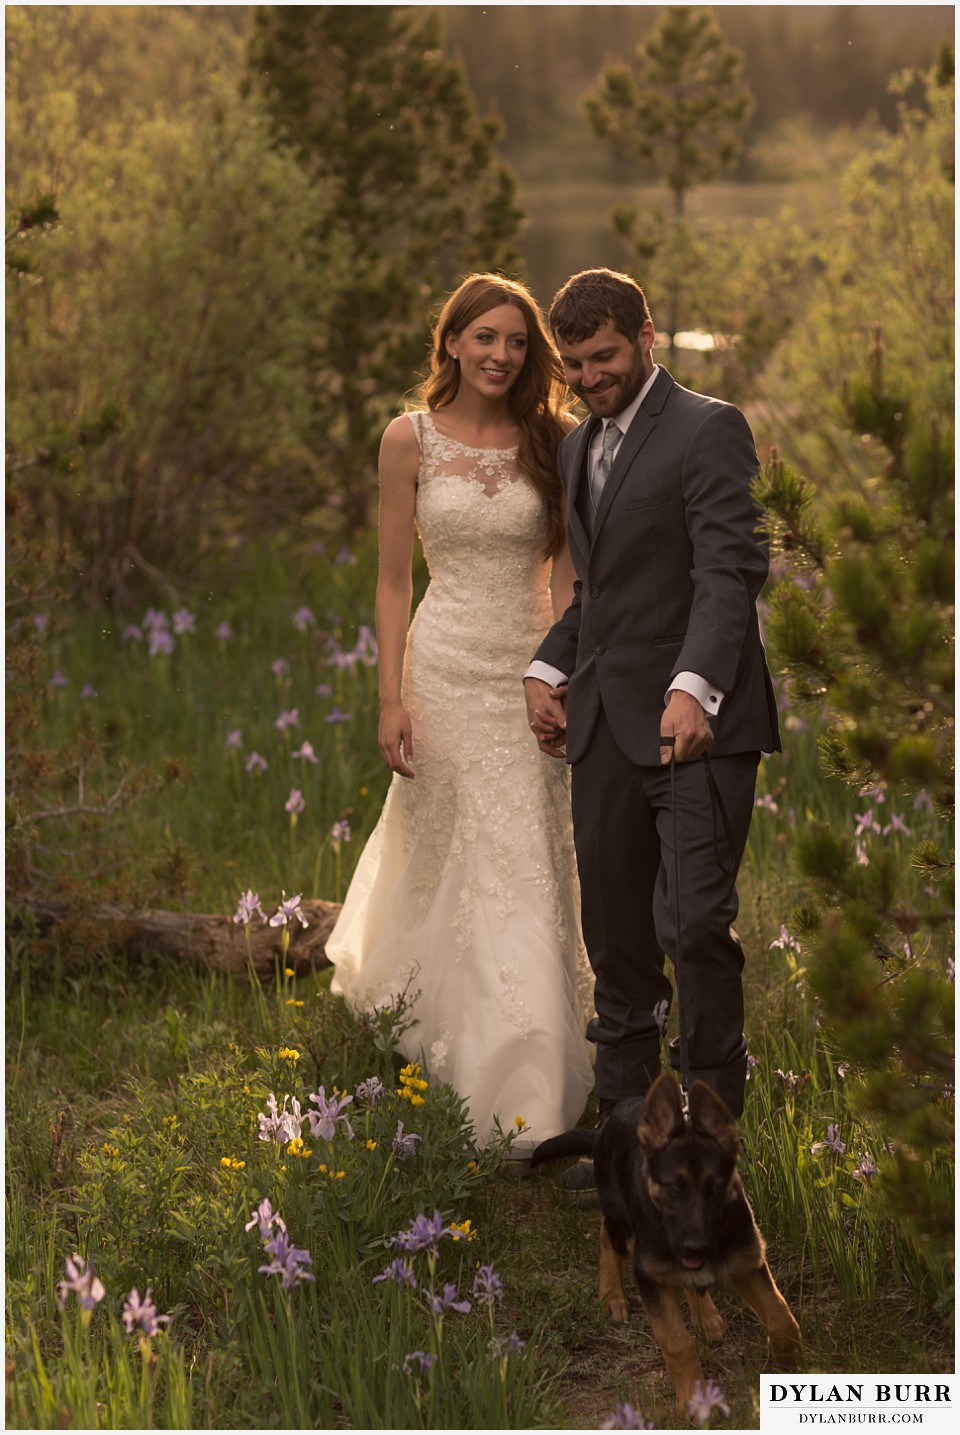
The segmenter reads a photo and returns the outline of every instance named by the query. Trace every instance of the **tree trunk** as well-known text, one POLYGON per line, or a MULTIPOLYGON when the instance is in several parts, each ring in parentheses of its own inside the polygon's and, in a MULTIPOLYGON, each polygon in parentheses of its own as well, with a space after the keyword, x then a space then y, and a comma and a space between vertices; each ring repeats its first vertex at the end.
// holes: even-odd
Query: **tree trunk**
POLYGON ((15 920, 33 919, 43 935, 61 927, 76 936, 78 927, 97 929, 108 937, 112 946, 131 953, 153 952, 239 977, 248 973, 248 950, 258 977, 271 979, 280 961, 299 974, 329 966, 324 947, 340 912, 340 904, 319 900, 305 900, 300 904, 309 925, 305 929, 297 922, 291 923, 289 948, 283 956, 282 930, 256 920, 245 929, 226 916, 147 910, 133 913, 111 905, 79 910, 61 902, 47 902, 10 894, 7 901, 15 920))

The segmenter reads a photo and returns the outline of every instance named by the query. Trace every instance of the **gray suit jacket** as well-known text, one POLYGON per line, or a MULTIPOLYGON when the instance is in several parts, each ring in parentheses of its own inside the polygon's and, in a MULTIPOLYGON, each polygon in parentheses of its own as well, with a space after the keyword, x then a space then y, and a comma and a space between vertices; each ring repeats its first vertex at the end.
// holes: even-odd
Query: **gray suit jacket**
POLYGON ((667 688, 679 671, 693 671, 726 693, 714 727, 713 756, 781 748, 773 689, 760 637, 756 601, 768 572, 768 555, 757 530, 760 514, 750 489, 760 467, 749 425, 735 406, 684 389, 662 368, 620 445, 590 532, 584 519, 587 496, 586 464, 590 438, 600 420, 591 417, 567 436, 558 455, 567 498, 569 542, 577 577, 572 604, 546 636, 535 656, 570 675, 566 757, 574 763, 585 753, 601 703, 619 749, 636 764, 659 765, 659 729, 667 688))

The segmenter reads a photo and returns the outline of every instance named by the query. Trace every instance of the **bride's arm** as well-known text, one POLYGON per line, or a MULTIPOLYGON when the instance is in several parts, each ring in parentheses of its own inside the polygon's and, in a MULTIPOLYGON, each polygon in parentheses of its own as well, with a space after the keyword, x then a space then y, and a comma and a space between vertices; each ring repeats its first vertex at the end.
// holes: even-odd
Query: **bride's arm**
POLYGON ((559 621, 569 606, 573 597, 576 574, 568 546, 565 541, 563 548, 554 556, 551 573, 550 584, 552 606, 555 621, 559 621))
POLYGON ((384 432, 379 455, 380 500, 378 526, 379 548, 379 571, 376 598, 376 623, 379 659, 379 689, 380 711, 378 743, 384 762, 393 771, 410 778, 415 775, 408 761, 414 756, 411 718, 403 704, 401 690, 404 651, 412 601, 412 565, 416 487, 420 453, 411 421, 404 416, 394 419, 384 432))

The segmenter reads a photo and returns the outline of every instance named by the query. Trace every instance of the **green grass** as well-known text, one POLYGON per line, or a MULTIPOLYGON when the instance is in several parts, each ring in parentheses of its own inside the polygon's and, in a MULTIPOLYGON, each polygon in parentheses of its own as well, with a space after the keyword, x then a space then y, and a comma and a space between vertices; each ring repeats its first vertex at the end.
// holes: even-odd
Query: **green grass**
MULTIPOLYGON (((24 922, 9 923, 6 970, 6 1171, 8 1427, 41 1428, 53 1423, 214 1428, 292 1425, 596 1428, 625 1400, 663 1429, 678 1423, 660 1358, 635 1298, 628 1327, 610 1328, 596 1303, 597 1214, 543 1179, 514 1180, 489 1156, 472 1171, 470 1136, 454 1093, 432 1084, 417 1109, 400 1101, 356 1120, 358 1140, 315 1141, 310 1157, 289 1156, 257 1135, 268 1096, 348 1089, 375 1072, 396 1092, 390 1018, 358 1025, 328 992, 328 973, 283 977, 265 989, 144 954, 122 958, 82 927, 42 941, 24 922), (434 1276, 468 1289, 477 1264, 494 1264, 504 1290, 494 1308, 432 1320, 413 1294, 371 1280, 391 1256, 391 1235, 433 1209, 476 1228, 475 1243, 441 1242, 434 1276), (295 1245, 311 1250, 317 1280, 285 1294, 258 1273, 259 1238, 242 1227, 264 1194, 283 1212, 295 1245), (93 1254, 108 1293, 87 1326, 55 1300, 65 1257, 93 1254), (131 1286, 149 1287, 173 1324, 153 1341, 154 1367, 119 1323, 120 1303, 131 1286), (398 1116, 423 1137, 416 1159, 403 1169, 386 1152, 398 1116), (401 1369, 414 1348, 439 1356, 422 1380, 401 1369), (526 1341, 521 1354, 490 1355, 489 1339, 526 1341)), ((43 640, 34 752, 83 751, 87 803, 114 789, 117 766, 183 765, 182 781, 105 819, 75 817, 48 823, 29 856, 77 897, 141 891, 176 871, 181 906, 230 914, 247 886, 274 903, 282 891, 336 898, 378 813, 387 782, 376 752, 376 668, 342 661, 373 613, 371 548, 354 564, 274 552, 252 562, 243 591, 210 592, 190 605, 197 623, 168 656, 152 658, 116 624, 67 613, 43 640), (329 828, 346 817, 354 834, 335 859, 329 828), (284 805, 294 785, 306 801, 294 825, 284 805), (247 773, 243 758, 254 749, 269 760, 266 772, 247 773), (298 707, 301 727, 278 731, 277 715, 298 707), (307 738, 317 751, 316 766, 291 756, 307 738), (307 604, 317 623, 299 632, 292 616, 307 604), (227 733, 240 727, 243 749, 227 749, 227 733), (350 722, 324 722, 336 705, 350 722), (68 685, 45 687, 58 669, 68 685), (227 620, 234 638, 213 636, 227 620)), ((856 803, 820 776, 813 734, 785 704, 787 752, 763 763, 737 921, 745 945, 749 1050, 755 1058, 743 1124, 745 1182, 768 1240, 771 1268, 803 1328, 811 1371, 945 1371, 953 1368, 951 1277, 887 1217, 881 1182, 856 1175, 865 1153, 879 1154, 884 1131, 853 1118, 841 1053, 832 1049, 805 981, 804 951, 789 928, 798 891, 790 860, 795 821, 810 813, 851 834, 856 803), (845 1142, 842 1154, 825 1145, 831 1124, 845 1142)), ((732 1408, 726 1427, 755 1429, 766 1341, 755 1320, 728 1290, 717 1296, 729 1335, 702 1359, 732 1408)), ((71 806, 74 781, 51 764, 36 803, 71 806)), ((930 1180, 952 1182, 952 1164, 932 1152, 930 1180)), ((910 814, 915 839, 923 835, 923 814, 910 814)))

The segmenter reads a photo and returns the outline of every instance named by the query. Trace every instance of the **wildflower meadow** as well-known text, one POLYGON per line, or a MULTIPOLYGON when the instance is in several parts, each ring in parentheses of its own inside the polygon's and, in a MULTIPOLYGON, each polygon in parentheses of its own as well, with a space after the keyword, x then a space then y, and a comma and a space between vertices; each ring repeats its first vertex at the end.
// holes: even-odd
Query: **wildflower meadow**
MULTIPOLYGON (((659 1354, 636 1303, 627 1327, 609 1327, 596 1302, 597 1212, 543 1175, 521 1180, 508 1162, 524 1113, 508 1113, 500 1140, 480 1151, 458 1095, 394 1053, 407 1003, 358 1021, 329 993, 329 969, 299 973, 284 960, 306 896, 340 900, 387 789, 375 742, 377 714, 372 545, 331 552, 308 544, 262 553, 243 578, 116 622, 63 608, 25 615, 14 640, 29 645, 40 677, 35 727, 22 738, 40 763, 50 750, 77 753, 35 859, 75 895, 78 918, 42 933, 23 916, 9 923, 6 972, 6 1417, 9 1428, 674 1428, 677 1418, 659 1354), (126 891, 147 902, 223 914, 245 932, 267 923, 279 930, 281 958, 266 984, 125 951, 82 910, 126 891), (107 810, 90 796, 159 771, 171 779, 107 810)), ((880 1116, 866 1118, 849 1098, 858 1071, 830 1034, 808 982, 800 884, 791 858, 798 821, 815 815, 869 872, 923 840, 933 820, 929 799, 878 788, 852 795, 822 776, 814 720, 793 704, 788 683, 780 690, 786 752, 763 761, 737 924, 745 946, 750 1074, 743 1126, 745 1184, 768 1242, 770 1265, 802 1328, 811 1371, 952 1370, 952 1273, 928 1238, 887 1209, 883 1183, 898 1158, 880 1116)), ((701 1353, 708 1378, 689 1411, 690 1427, 756 1428, 766 1349, 762 1331, 731 1291, 718 1292, 729 1336, 701 1353)), ((934 1146, 925 1156, 930 1188, 953 1189, 952 1155, 934 1146)), ((914 953, 908 934, 896 959, 953 967, 946 941, 914 953)))

